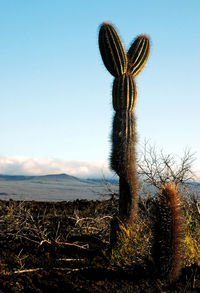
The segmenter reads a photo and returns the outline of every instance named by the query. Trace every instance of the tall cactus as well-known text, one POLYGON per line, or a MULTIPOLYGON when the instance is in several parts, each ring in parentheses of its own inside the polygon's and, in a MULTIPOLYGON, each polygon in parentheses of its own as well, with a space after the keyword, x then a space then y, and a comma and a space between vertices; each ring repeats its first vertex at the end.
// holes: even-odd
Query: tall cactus
POLYGON ((148 58, 150 50, 150 43, 149 38, 145 35, 141 35, 137 37, 126 54, 125 50, 120 39, 117 32, 112 24, 105 21, 100 27, 99 36, 99 48, 105 66, 110 73, 115 77, 113 85, 112 97, 113 99, 113 107, 115 111, 113 122, 112 143, 111 168, 118 174, 120 187, 119 212, 120 217, 128 224, 132 225, 135 215, 136 217, 137 209, 138 179, 137 180, 135 147, 136 141, 135 118, 134 110, 136 105, 137 94, 136 85, 134 77, 142 70, 148 58))

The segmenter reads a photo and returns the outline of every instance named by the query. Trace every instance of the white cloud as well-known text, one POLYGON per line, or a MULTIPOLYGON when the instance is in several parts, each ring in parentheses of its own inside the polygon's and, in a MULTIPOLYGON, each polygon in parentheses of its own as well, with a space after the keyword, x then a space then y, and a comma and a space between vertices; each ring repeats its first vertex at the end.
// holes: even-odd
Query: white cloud
MULTIPOLYGON (((112 177, 113 179, 114 174, 109 168, 109 163, 104 161, 75 161, 56 159, 47 159, 31 158, 15 156, 11 157, 6 157, 0 156, 0 174, 15 175, 36 175, 57 174, 64 173, 81 178, 103 178, 103 176, 108 178, 112 177)), ((195 180, 200 181, 200 169, 195 166, 193 170, 196 176, 195 180)))
POLYGON ((57 159, 46 159, 32 158, 20 157, 16 156, 14 157, 0 157, 0 174, 15 175, 36 175, 57 174, 64 173, 82 178, 102 178, 103 176, 108 177, 114 176, 113 175, 109 168, 108 162, 102 161, 72 161, 57 159))

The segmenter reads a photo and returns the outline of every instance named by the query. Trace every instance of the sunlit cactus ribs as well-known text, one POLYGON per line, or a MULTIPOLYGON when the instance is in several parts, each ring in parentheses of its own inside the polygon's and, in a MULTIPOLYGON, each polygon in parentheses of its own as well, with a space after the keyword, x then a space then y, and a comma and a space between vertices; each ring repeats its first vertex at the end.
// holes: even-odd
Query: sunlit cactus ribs
POLYGON ((133 111, 136 105, 137 92, 136 91, 136 84, 134 79, 132 75, 124 74, 114 79, 112 95, 113 97, 113 107, 116 112, 133 111))
POLYGON ((130 48, 127 53, 128 63, 127 68, 127 72, 132 75, 135 76, 139 74, 145 65, 149 56, 150 50, 150 43, 149 39, 147 35, 139 35, 132 44, 130 48))
POLYGON ((148 58, 150 50, 150 43, 149 38, 145 35, 138 36, 131 46, 127 53, 126 53, 119 36, 116 30, 112 24, 108 22, 104 22, 100 27, 99 36, 99 48, 105 66, 110 73, 115 77, 113 85, 112 98, 115 113, 113 121, 112 144, 111 163, 111 167, 119 176, 120 193, 119 206, 119 214, 121 219, 128 224, 133 225, 133 220, 137 213, 137 205, 138 183, 136 168, 136 159, 135 146, 136 142, 135 117, 134 109, 135 109, 137 97, 137 91, 134 77, 142 70, 148 58))

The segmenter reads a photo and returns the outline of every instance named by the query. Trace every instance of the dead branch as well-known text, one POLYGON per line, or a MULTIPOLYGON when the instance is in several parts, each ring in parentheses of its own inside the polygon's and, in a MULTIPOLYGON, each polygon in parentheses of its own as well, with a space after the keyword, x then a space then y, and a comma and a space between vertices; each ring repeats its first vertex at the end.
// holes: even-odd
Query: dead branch
POLYGON ((171 154, 164 154, 163 150, 158 151, 155 146, 151 146, 148 142, 145 142, 143 149, 140 153, 140 157, 137 162, 138 168, 138 173, 142 180, 153 185, 159 189, 162 185, 168 182, 174 182, 176 185, 183 184, 188 181, 194 180, 194 175, 192 171, 192 165, 195 159, 194 154, 188 149, 185 150, 183 156, 178 159, 178 156, 171 154))

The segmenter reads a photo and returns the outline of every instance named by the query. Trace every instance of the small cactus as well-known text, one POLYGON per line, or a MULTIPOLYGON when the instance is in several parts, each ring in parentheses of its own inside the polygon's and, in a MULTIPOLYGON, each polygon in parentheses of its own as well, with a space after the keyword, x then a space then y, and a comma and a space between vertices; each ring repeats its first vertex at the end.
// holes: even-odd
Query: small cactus
POLYGON ((154 233, 154 243, 152 253, 153 258, 157 272, 161 277, 166 278, 171 282, 175 281, 179 275, 181 268, 182 263, 183 241, 183 214, 181 198, 176 185, 173 183, 167 183, 161 187, 161 193, 158 204, 155 208, 154 233))
POLYGON ((141 71, 145 64, 149 55, 150 47, 150 41, 146 35, 142 35, 137 38, 131 46, 127 54, 126 53, 117 32, 112 24, 105 21, 100 27, 99 36, 99 47, 103 62, 108 71, 115 77, 113 85, 112 97, 113 99, 113 107, 116 112, 114 116, 113 124, 112 141, 111 168, 118 174, 120 187, 119 212, 120 217, 128 224, 132 225, 137 212, 137 204, 138 182, 136 168, 136 160, 135 147, 136 141, 135 118, 134 110, 136 105, 137 95, 136 83, 134 77, 141 71))

